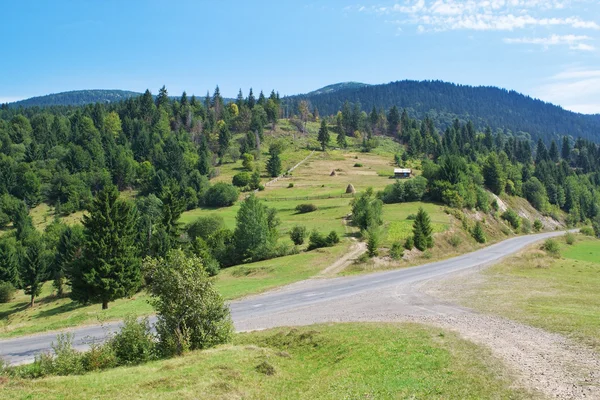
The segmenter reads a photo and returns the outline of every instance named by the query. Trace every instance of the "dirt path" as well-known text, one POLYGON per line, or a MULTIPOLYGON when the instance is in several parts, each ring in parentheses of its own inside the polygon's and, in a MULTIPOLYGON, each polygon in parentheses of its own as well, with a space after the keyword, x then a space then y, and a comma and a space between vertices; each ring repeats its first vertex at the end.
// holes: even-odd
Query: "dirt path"
POLYGON ((318 276, 321 277, 329 277, 333 276, 342 271, 346 268, 356 259, 365 252, 367 248, 365 242, 354 241, 356 239, 352 239, 354 242, 347 253, 333 263, 322 271, 318 276))

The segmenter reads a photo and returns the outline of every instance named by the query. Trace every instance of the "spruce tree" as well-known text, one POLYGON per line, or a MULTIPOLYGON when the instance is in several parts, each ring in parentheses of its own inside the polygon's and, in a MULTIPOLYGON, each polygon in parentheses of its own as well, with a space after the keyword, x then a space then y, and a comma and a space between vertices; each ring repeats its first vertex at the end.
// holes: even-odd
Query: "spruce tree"
POLYGON ((395 137, 398 133, 398 126, 400 122, 400 114, 398 108, 394 105, 390 110, 387 117, 388 125, 388 134, 393 137, 395 137))
POLYGON ((571 148, 569 139, 566 135, 565 137, 564 135, 562 143, 561 155, 563 159, 569 163, 570 161, 571 148))
POLYGON ((46 277, 47 261, 44 243, 39 234, 33 233, 23 242, 26 248, 20 270, 20 275, 21 281, 25 294, 30 295, 30 306, 33 307, 35 303, 35 297, 39 296, 41 292, 44 279, 46 277))
POLYGON ((198 170, 202 176, 203 175, 207 176, 210 174, 211 162, 211 156, 206 137, 205 135, 201 135, 200 144, 198 151, 199 158, 198 161, 198 170))
POLYGON ((556 143, 554 140, 552 140, 551 145, 549 152, 549 158, 555 163, 559 161, 560 157, 560 156, 557 144, 556 143))
POLYGON ((240 262, 247 261, 256 261, 267 258, 271 253, 277 239, 276 220, 273 213, 252 193, 242 204, 236 216, 236 228, 234 234, 234 238, 235 248, 237 252, 237 258, 240 262))
POLYGON ((485 243, 486 239, 481 222, 478 221, 473 229, 472 234, 473 238, 479 243, 485 243))
POLYGON ((51 271, 53 280, 53 285, 60 297, 64 292, 64 280, 70 276, 70 271, 72 264, 80 254, 81 248, 83 241, 83 231, 80 226, 76 226, 72 227, 68 227, 62 232, 57 245, 54 260, 51 267, 51 271))
POLYGON ((433 230, 432 229, 429 215, 426 213, 422 207, 420 207, 416 217, 413 224, 413 236, 414 246, 419 250, 423 251, 429 248, 432 248, 434 244, 432 234, 433 230))
POLYGON ((494 193, 497 195, 501 194, 504 188, 505 180, 501 165, 495 152, 491 152, 485 162, 483 166, 483 173, 485 185, 494 193))
POLYGON ((330 135, 325 121, 324 119, 321 121, 321 125, 318 134, 318 140, 321 144, 322 148, 322 151, 325 151, 326 147, 330 140, 330 135))
POLYGON ((141 283, 140 262, 135 244, 136 238, 136 210, 130 203, 119 199, 119 194, 115 186, 108 186, 99 192, 89 208, 89 214, 83 217, 84 235, 83 254, 72 277, 72 299, 81 302, 102 302, 102 309, 107 309, 109 302, 124 297, 132 295, 137 291, 141 283))
POLYGON ((15 287, 20 287, 19 270, 19 264, 14 240, 6 239, 1 241, 0 242, 0 282, 9 282, 15 287))
POLYGON ((282 166, 280 157, 278 152, 271 151, 273 152, 270 152, 270 157, 268 161, 267 162, 266 168, 269 173, 271 177, 276 177, 280 175, 281 173, 282 166))

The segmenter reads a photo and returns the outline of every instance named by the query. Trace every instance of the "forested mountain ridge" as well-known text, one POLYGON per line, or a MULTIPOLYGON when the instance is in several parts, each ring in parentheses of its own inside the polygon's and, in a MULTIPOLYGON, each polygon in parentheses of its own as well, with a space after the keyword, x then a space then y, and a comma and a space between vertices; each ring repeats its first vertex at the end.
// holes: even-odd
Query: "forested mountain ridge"
POLYGON ((10 103, 8 107, 33 107, 37 106, 41 107, 58 106, 77 106, 95 103, 115 103, 133 97, 141 96, 143 93, 123 90, 80 90, 57 93, 34 97, 10 103))
POLYGON ((321 115, 332 115, 342 109, 344 102, 358 103, 363 111, 369 112, 374 108, 388 110, 394 105, 401 109, 405 108, 411 117, 421 119, 428 115, 440 130, 445 130, 456 117, 462 122, 473 121, 476 128, 482 130, 489 125, 494 130, 506 130, 519 137, 527 132, 534 141, 540 138, 548 142, 564 135, 579 137, 600 142, 600 115, 585 115, 572 112, 555 105, 516 92, 494 87, 476 87, 437 81, 417 81, 405 80, 393 82, 387 84, 339 87, 335 90, 318 90, 307 94, 284 97, 283 102, 296 112, 300 101, 304 100, 308 102, 311 109, 317 108, 321 115))

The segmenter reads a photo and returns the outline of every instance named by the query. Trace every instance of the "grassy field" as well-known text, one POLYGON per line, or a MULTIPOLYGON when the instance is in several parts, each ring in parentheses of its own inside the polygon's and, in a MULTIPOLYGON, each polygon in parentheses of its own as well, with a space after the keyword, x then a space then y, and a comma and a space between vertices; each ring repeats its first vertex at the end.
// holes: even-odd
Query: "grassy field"
POLYGON ((35 380, 0 379, 0 399, 71 399, 88 398, 121 399, 125 398, 146 399, 263 399, 267 398, 288 399, 345 399, 356 398, 379 399, 508 399, 533 398, 534 394, 513 389, 511 380, 487 351, 459 338, 455 334, 413 324, 339 324, 335 325, 319 325, 290 330, 286 328, 236 335, 232 344, 205 351, 193 352, 179 358, 149 363, 143 366, 122 368, 80 376, 52 377, 35 380), (273 369, 271 374, 264 373, 256 366, 267 362, 273 369))
POLYGON ((569 246, 560 238, 562 258, 552 258, 539 249, 539 245, 492 267, 484 273, 485 280, 474 287, 461 289, 463 302, 482 311, 497 314, 548 330, 566 335, 600 350, 600 296, 598 295, 600 286, 600 241, 578 235, 578 241, 573 245, 569 246))

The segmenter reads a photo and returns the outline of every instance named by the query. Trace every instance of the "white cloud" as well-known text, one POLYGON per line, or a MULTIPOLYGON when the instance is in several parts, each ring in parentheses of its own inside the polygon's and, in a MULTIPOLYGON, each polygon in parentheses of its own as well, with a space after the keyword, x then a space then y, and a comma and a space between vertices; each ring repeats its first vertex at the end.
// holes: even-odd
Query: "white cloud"
POLYGON ((555 16, 557 10, 565 10, 577 0, 428 0, 407 0, 401 3, 396 3, 392 6, 360 7, 364 11, 370 11, 378 14, 395 15, 400 18, 398 22, 409 25, 422 26, 423 30, 435 32, 453 30, 475 30, 482 31, 486 30, 507 31, 526 28, 563 26, 578 29, 600 30, 600 26, 596 21, 584 19, 578 16, 555 16))
POLYGON ((536 37, 532 38, 528 37, 516 38, 505 38, 503 42, 510 44, 527 44, 540 45, 546 48, 551 46, 564 45, 568 46, 571 50, 588 51, 596 50, 594 46, 581 42, 593 40, 591 37, 584 35, 557 35, 555 34, 548 37, 536 37))
POLYGON ((600 104, 597 102, 600 97, 600 69, 595 69, 583 68, 575 69, 571 68, 561 72, 549 78, 548 82, 537 88, 535 95, 543 100, 563 105, 564 108, 583 113, 600 113, 600 104))

